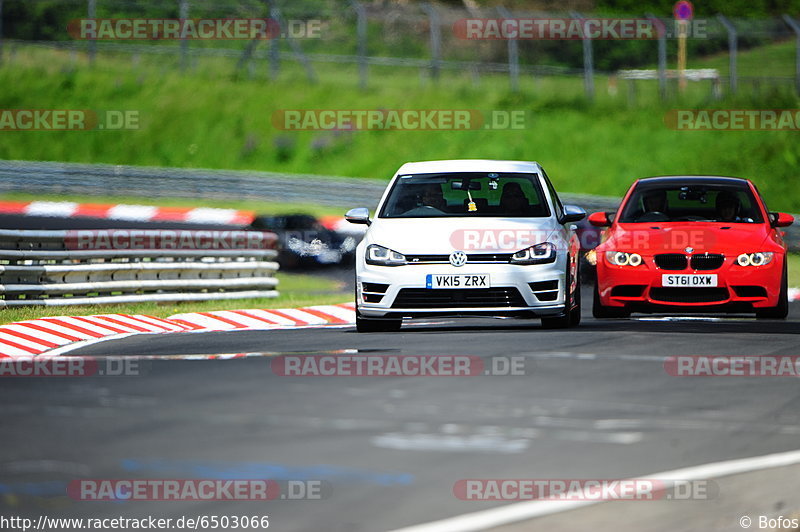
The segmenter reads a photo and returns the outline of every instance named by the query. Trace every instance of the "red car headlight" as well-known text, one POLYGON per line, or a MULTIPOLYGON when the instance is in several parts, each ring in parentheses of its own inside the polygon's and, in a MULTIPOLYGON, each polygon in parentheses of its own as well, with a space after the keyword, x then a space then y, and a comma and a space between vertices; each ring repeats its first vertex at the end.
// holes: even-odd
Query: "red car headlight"
POLYGON ((640 266, 643 262, 642 256, 636 253, 631 253, 616 251, 606 251, 606 260, 610 263, 617 266, 628 266, 635 267, 640 266))
POLYGON ((746 253, 740 254, 737 258, 737 264, 742 267, 753 266, 763 266, 768 264, 773 260, 774 254, 773 252, 758 252, 754 253, 746 253))

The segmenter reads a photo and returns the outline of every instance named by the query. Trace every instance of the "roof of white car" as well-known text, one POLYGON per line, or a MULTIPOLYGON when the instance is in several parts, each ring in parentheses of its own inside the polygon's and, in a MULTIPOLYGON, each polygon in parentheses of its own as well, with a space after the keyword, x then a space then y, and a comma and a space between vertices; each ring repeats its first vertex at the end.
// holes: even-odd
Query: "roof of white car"
POLYGON ((541 166, 537 163, 532 161, 494 160, 470 159, 460 159, 458 160, 446 160, 411 162, 403 164, 397 173, 400 175, 455 172, 494 172, 523 173, 538 172, 541 166))

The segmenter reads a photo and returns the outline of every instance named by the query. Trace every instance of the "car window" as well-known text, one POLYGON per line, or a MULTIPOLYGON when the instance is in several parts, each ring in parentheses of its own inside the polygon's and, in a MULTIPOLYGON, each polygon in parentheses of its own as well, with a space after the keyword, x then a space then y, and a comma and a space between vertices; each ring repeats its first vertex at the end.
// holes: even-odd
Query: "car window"
POLYGON ((550 217, 550 211, 541 188, 537 174, 521 173, 440 173, 429 174, 404 175, 396 179, 379 214, 380 218, 461 217, 550 217))
POLYGON ((670 184, 638 185, 628 201, 619 219, 619 223, 635 223, 685 221, 740 223, 762 223, 763 219, 757 202, 750 189, 743 185, 711 184, 694 184, 690 185, 670 184))

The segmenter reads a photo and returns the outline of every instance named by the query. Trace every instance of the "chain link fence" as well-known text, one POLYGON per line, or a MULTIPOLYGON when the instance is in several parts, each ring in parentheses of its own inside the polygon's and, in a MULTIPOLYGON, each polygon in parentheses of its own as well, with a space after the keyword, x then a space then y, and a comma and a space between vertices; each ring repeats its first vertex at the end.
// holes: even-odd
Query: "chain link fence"
MULTIPOLYGON (((595 75, 613 75, 619 70, 658 64, 661 97, 667 97, 666 56, 675 57, 677 28, 674 20, 663 13, 627 13, 618 17, 648 19, 663 28, 660 39, 519 39, 471 39, 459 34, 458 28, 465 20, 508 19, 574 19, 615 17, 609 14, 510 11, 501 7, 464 9, 442 4, 402 2, 333 0, 0 0, 3 24, 0 28, 0 54, 11 55, 20 47, 41 46, 62 48, 94 58, 99 54, 128 54, 135 65, 142 55, 152 55, 169 68, 192 69, 211 58, 225 57, 231 72, 250 77, 278 78, 287 68, 299 66, 308 83, 314 83, 324 75, 351 74, 361 88, 369 87, 371 78, 401 68, 423 80, 434 80, 446 73, 467 74, 478 80, 483 75, 500 73, 508 76, 511 89, 517 89, 520 77, 537 78, 552 76, 584 77, 586 96, 593 97, 595 75), (87 19, 271 19, 281 31, 273 39, 76 40, 67 29, 72 21, 87 19)), ((730 54, 729 67, 719 74, 722 84, 734 93, 739 83, 756 82, 752 75, 740 75, 736 58, 739 51, 760 45, 794 40, 798 59, 781 73, 771 73, 768 82, 793 85, 800 94, 800 27, 796 13, 768 19, 729 19, 718 15, 692 20, 688 40, 689 57, 717 52, 730 54)))

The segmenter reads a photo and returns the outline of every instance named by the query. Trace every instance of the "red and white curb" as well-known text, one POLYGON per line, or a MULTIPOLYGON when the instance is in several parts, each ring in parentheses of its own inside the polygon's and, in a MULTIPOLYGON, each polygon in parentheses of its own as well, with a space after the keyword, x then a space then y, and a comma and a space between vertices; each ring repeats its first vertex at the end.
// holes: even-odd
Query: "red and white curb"
POLYGON ((0 326, 0 358, 13 357, 28 357, 40 355, 49 351, 78 343, 84 343, 115 336, 142 333, 156 333, 179 332, 195 329, 193 327, 150 316, 139 315, 108 314, 110 315, 76 316, 64 316, 36 319, 0 326))
POLYGON ((220 331, 242 329, 280 329, 334 325, 348 325, 355 322, 354 303, 346 303, 338 305, 324 305, 293 309, 258 309, 177 314, 164 319, 151 316, 114 314, 86 316, 65 316, 35 319, 0 326, 0 358, 9 358, 58 355, 81 346, 96 342, 135 334, 220 331))
POLYGON ((788 291, 788 297, 789 301, 795 301, 800 300, 800 289, 796 288, 790 288, 788 291))
POLYGON ((53 202, 43 201, 21 202, 0 201, 0 213, 63 218, 84 217, 114 220, 143 222, 152 221, 166 221, 205 224, 240 225, 249 225, 255 219, 255 213, 251 211, 241 211, 233 209, 177 207, 160 207, 144 205, 122 204, 101 204, 66 202, 53 202))
POLYGON ((335 305, 324 305, 307 307, 296 309, 254 309, 177 314, 169 317, 170 321, 187 326, 204 330, 217 331, 245 329, 265 329, 288 328, 324 325, 336 325, 353 324, 355 320, 354 302, 335 305))

